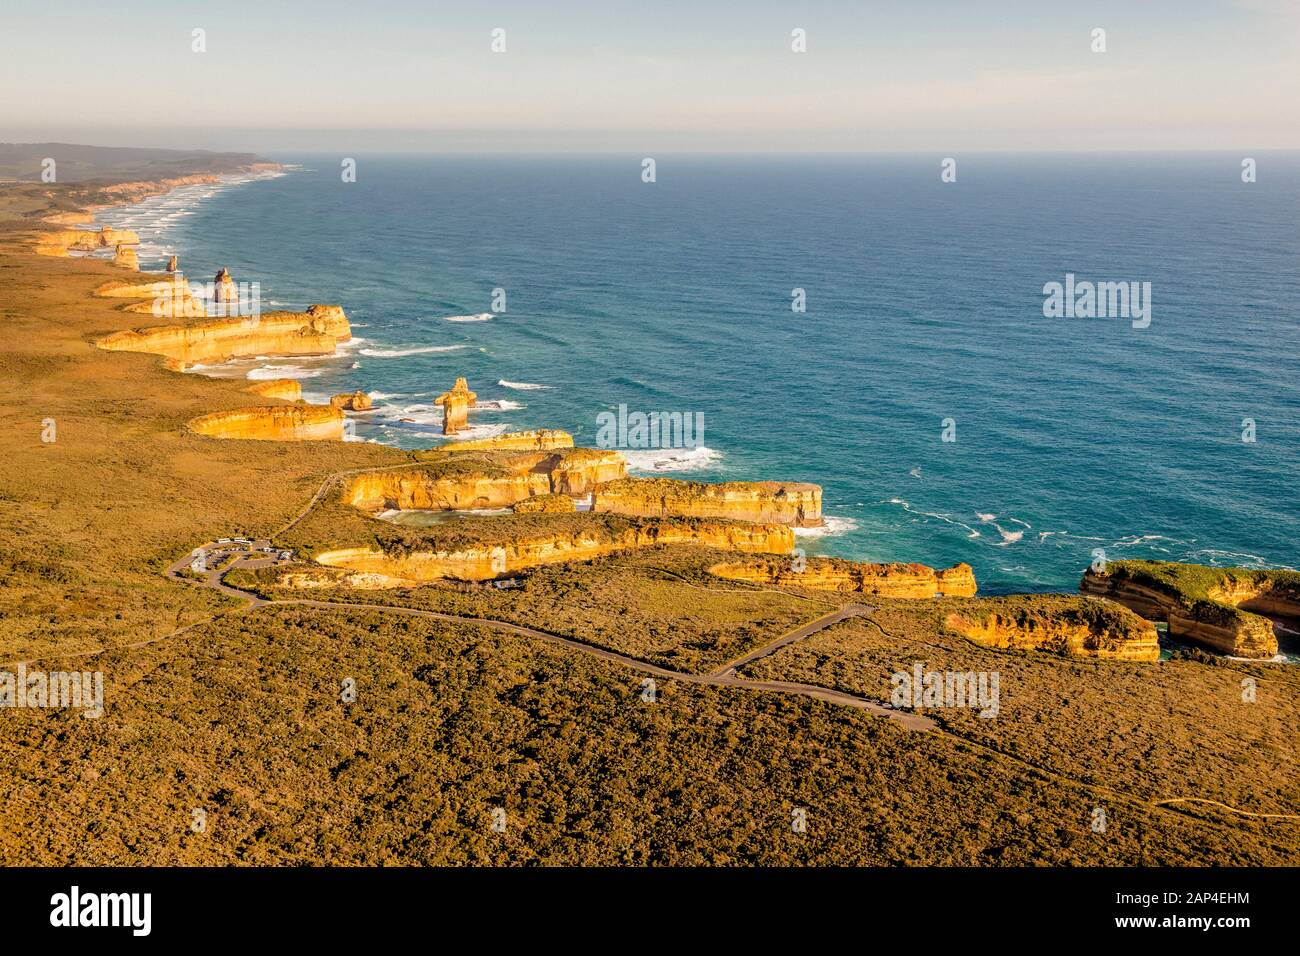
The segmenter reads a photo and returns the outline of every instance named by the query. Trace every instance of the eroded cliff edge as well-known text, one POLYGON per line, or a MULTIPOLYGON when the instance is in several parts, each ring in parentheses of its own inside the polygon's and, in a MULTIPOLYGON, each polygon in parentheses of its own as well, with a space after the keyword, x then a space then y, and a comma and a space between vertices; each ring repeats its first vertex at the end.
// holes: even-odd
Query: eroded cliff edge
POLYGON ((1083 593, 1108 598, 1126 606, 1148 620, 1168 622, 1169 637, 1229 655, 1256 659, 1276 657, 1279 648, 1273 620, 1300 622, 1300 572, 1235 568, 1214 568, 1201 565, 1152 561, 1122 561, 1109 563, 1104 571, 1088 569, 1079 586, 1083 593))

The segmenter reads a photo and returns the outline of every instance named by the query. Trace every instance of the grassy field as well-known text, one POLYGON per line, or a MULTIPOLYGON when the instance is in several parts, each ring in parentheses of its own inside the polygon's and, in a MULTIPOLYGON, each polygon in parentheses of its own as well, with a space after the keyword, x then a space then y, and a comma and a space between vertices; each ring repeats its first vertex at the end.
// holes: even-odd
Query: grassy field
MULTIPOLYGON (((746 676, 813 682, 887 700, 890 674, 911 665, 1000 672, 1001 713, 991 721, 965 711, 932 711, 942 730, 918 733, 862 711, 795 696, 663 680, 656 704, 642 702, 640 674, 572 649, 492 631, 473 621, 441 622, 368 611, 273 607, 249 611, 207 589, 166 579, 161 572, 197 544, 221 535, 266 535, 298 514, 330 473, 410 461, 400 450, 362 443, 222 441, 186 434, 183 423, 201 413, 249 404, 240 382, 167 372, 156 357, 94 350, 93 337, 139 323, 89 291, 123 272, 101 262, 32 256, 23 239, 39 226, 29 213, 76 203, 48 187, 1 187, 0 200, 0 670, 20 660, 104 671, 106 715, 92 720, 68 711, 0 709, 0 864, 336 863, 1283 864, 1300 854, 1300 820, 1253 818, 1209 804, 1155 805, 1190 795, 1258 813, 1300 813, 1296 671, 1277 664, 1093 662, 984 648, 945 631, 942 616, 963 602, 876 601, 875 621, 849 620, 749 665, 746 676), (1244 678, 1257 681, 1256 703, 1241 701, 1244 678), (807 810, 807 832, 793 832, 792 812, 807 810), (356 680, 356 702, 340 700, 345 679, 356 680), (505 832, 492 831, 494 808, 506 809, 505 832), (191 831, 195 808, 206 812, 205 832, 191 831), (1105 808, 1106 829, 1093 830, 1096 808, 1105 808), (51 419, 57 440, 41 441, 51 419)), ((721 552, 660 547, 579 564, 537 568, 515 592, 442 583, 408 590, 276 592, 270 573, 235 572, 230 579, 274 595, 397 604, 526 624, 687 672, 709 670, 822 615, 851 595, 785 592, 716 580, 703 571, 721 552)), ((415 539, 424 532, 377 523, 329 497, 285 538, 298 547, 415 539)))

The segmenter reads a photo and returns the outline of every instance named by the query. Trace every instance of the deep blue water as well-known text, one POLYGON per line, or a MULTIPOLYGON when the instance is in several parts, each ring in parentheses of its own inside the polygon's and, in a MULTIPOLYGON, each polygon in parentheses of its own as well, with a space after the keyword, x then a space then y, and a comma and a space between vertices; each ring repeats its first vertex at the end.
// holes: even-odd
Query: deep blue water
POLYGON ((626 402, 631 410, 703 412, 706 446, 678 476, 709 480, 774 478, 820 482, 837 533, 803 539, 808 552, 941 565, 969 561, 984 593, 1074 588, 1093 552, 1227 564, 1300 566, 1300 157, 1260 154, 1258 183, 1241 183, 1240 156, 971 155, 959 158, 957 183, 939 182, 939 157, 658 157, 657 183, 642 183, 640 157, 358 157, 358 182, 342 183, 338 156, 275 156, 302 166, 288 175, 217 190, 192 188, 102 217, 145 232, 144 269, 174 249, 189 277, 209 279, 220 265, 261 286, 263 308, 342 303, 362 339, 338 359, 245 362, 224 374, 303 375, 304 389, 319 396, 360 387, 380 394, 378 413, 356 418, 360 436, 416 448, 441 442, 431 398, 464 374, 482 401, 521 405, 473 413, 479 428, 559 427, 592 444, 600 412, 626 402), (1135 330, 1126 318, 1044 318, 1042 287, 1071 273, 1092 280, 1152 283, 1151 327, 1135 330), (506 311, 485 322, 449 322, 444 318, 489 312, 494 287, 506 289, 506 311), (807 313, 791 311, 793 288, 806 289, 807 313), (943 418, 956 420, 956 442, 941 442, 943 418), (1256 420, 1257 442, 1242 442, 1243 418, 1256 420), (513 389, 497 382, 544 384, 548 389, 513 389), (456 350, 383 355, 446 345, 456 350))

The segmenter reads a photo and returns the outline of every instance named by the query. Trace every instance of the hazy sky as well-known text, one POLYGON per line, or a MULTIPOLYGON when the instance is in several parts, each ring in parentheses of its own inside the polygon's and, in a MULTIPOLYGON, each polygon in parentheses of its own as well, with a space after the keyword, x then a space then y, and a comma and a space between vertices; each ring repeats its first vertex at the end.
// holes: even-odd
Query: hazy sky
POLYGON ((58 140, 113 145, 372 151, 403 149, 700 149, 704 150, 1211 149, 1300 148, 1300 0, 900 0, 892 1, 532 0, 526 2, 277 0, 223 2, 63 0, 7 4, 0 33, 0 141, 58 140), (807 53, 791 52, 792 29, 807 30, 807 53), (490 52, 492 29, 505 29, 506 53, 490 52), (193 29, 206 29, 207 52, 191 51, 193 29), (1105 28, 1107 52, 1093 53, 1091 31, 1105 28))

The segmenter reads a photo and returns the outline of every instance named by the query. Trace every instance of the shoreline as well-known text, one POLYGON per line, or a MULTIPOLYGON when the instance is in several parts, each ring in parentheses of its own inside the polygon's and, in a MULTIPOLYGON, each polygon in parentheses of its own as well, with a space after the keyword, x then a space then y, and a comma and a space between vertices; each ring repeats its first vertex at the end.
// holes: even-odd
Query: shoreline
MULTIPOLYGON (((81 213, 72 215, 92 214, 100 210, 138 204, 148 199, 160 197, 187 186, 226 182, 232 185, 239 185, 265 175, 284 175, 287 165, 278 164, 258 164, 226 174, 176 177, 151 182, 137 181, 105 189, 111 194, 125 197, 118 201, 88 205, 81 213)), ((795 533, 804 538, 818 539, 853 530, 856 525, 853 519, 832 518, 827 521, 818 521, 816 526, 795 528, 795 533)), ((201 362, 181 371, 197 371, 203 378, 235 380, 232 376, 207 374, 213 370, 232 367, 242 359, 233 358, 204 368, 201 362)), ((1072 593, 1063 589, 1059 591, 1040 592, 1020 591, 999 591, 989 596, 1030 597, 1045 593, 1066 594, 1072 593)), ((402 454, 408 453, 400 445, 387 443, 381 439, 367 439, 364 443, 383 446, 402 454)), ((296 432, 292 435, 250 434, 246 437, 283 437, 293 441, 308 436, 307 431, 299 436, 296 432)), ((332 351, 315 357, 327 361, 336 360, 347 356, 339 354, 337 344, 332 351)), ((257 361, 295 356, 268 351, 265 355, 256 356, 257 361)), ((147 281, 165 278, 166 273, 147 273, 136 273, 147 281)), ((230 414, 217 411, 203 417, 217 421, 221 420, 230 414)), ((429 450, 455 451, 454 440, 429 450)), ((60 213, 51 218, 64 222, 69 219, 69 213, 60 213)), ((1275 661, 1291 662, 1286 654, 1278 654, 1275 661)), ((299 405, 304 411, 328 406, 299 405)), ((491 426, 499 432, 508 431, 509 425, 491 426)), ((335 437, 325 432, 317 436, 313 430, 309 437, 335 437)), ((296 406, 279 406, 287 412, 296 406)), ((319 425, 309 425, 308 429, 319 429, 319 425)), ((844 560, 830 556, 829 560, 844 560)), ((297 356, 297 358, 309 358, 313 356, 297 356)), ((343 414, 335 412, 341 420, 343 414)))

